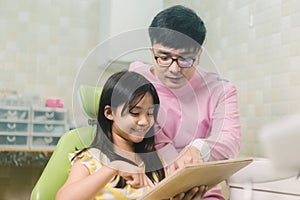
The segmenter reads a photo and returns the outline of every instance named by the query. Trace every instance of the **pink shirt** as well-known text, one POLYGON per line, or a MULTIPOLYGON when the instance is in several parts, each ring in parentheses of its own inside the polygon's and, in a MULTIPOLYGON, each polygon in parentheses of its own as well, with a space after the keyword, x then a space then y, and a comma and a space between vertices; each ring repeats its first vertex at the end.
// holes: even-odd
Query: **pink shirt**
POLYGON ((158 121, 161 130, 156 133, 155 138, 157 148, 169 155, 171 160, 178 155, 173 153, 181 151, 186 146, 196 139, 201 140, 208 148, 206 148, 206 155, 202 155, 203 157, 207 156, 209 161, 226 159, 236 157, 240 148, 240 138, 241 140, 239 115, 236 89, 232 83, 226 80, 221 78, 216 74, 198 69, 194 75, 184 87, 177 89, 171 89, 163 85, 150 71, 150 66, 140 62, 135 62, 130 65, 129 70, 135 71, 145 76, 149 81, 153 83, 158 93, 160 100, 160 107, 158 121))
MULTIPOLYGON (((179 151, 192 142, 197 140, 198 148, 200 142, 200 149, 202 158, 207 161, 220 160, 236 157, 239 151, 241 138, 239 117, 236 88, 228 81, 219 77, 217 74, 205 72, 197 68, 198 73, 196 72, 186 85, 178 89, 170 89, 163 85, 150 71, 150 66, 139 62, 135 62, 130 65, 129 69, 137 72, 145 76, 149 81, 153 83, 158 93, 160 100, 160 108, 157 122, 158 121, 160 128, 155 137, 156 146, 159 150, 159 153, 167 163, 171 163, 176 157, 179 151)), ((202 199, 209 200, 224 200, 221 190, 221 186, 217 185, 205 193, 202 199)))

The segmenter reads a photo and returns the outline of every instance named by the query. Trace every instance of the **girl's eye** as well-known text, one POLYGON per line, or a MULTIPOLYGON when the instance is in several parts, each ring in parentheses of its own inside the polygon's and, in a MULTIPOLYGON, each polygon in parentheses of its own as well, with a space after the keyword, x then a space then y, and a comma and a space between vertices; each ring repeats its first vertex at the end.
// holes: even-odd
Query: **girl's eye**
POLYGON ((148 115, 149 116, 154 116, 154 113, 153 112, 149 112, 148 115))
POLYGON ((139 113, 137 112, 130 112, 131 115, 135 116, 139 116, 139 113))

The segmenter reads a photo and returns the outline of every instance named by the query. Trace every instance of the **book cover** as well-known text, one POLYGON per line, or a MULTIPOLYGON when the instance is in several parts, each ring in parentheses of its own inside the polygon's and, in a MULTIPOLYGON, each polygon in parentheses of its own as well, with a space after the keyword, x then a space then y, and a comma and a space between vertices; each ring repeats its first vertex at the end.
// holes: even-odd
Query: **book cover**
POLYGON ((189 164, 184 167, 179 169, 169 176, 164 179, 143 196, 140 200, 155 200, 168 199, 174 196, 179 193, 188 191, 190 189, 197 186, 206 185, 210 188, 227 179, 232 175, 252 162, 254 160, 251 158, 241 158, 237 159, 232 159, 219 161, 215 161, 197 164, 189 164))

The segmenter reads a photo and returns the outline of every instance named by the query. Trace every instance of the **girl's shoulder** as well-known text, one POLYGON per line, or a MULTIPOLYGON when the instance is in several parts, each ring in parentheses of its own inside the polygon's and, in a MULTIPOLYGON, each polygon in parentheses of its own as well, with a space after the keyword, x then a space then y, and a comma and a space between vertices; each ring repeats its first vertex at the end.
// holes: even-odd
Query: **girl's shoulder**
POLYGON ((110 161, 106 155, 100 150, 96 148, 91 148, 82 152, 78 151, 78 150, 73 153, 70 153, 69 158, 72 165, 76 160, 80 160, 80 162, 88 168, 91 174, 100 169, 103 165, 107 165, 110 161), (75 159, 71 160, 75 155, 76 155, 75 159))
POLYGON ((92 148, 88 149, 88 154, 89 156, 98 160, 103 164, 107 164, 110 163, 110 159, 108 158, 106 154, 103 153, 100 149, 96 148, 92 148))

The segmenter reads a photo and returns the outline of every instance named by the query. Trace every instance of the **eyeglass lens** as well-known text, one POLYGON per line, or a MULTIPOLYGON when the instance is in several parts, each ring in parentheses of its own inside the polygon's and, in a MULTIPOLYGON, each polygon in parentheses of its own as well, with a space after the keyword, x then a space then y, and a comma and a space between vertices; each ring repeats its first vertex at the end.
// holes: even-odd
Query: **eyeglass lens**
POLYGON ((156 59, 158 63, 159 64, 163 66, 169 66, 167 67, 171 66, 174 61, 176 61, 179 66, 184 68, 187 67, 191 67, 193 64, 194 60, 191 58, 185 58, 179 57, 175 59, 176 58, 166 57, 156 57, 156 59))

